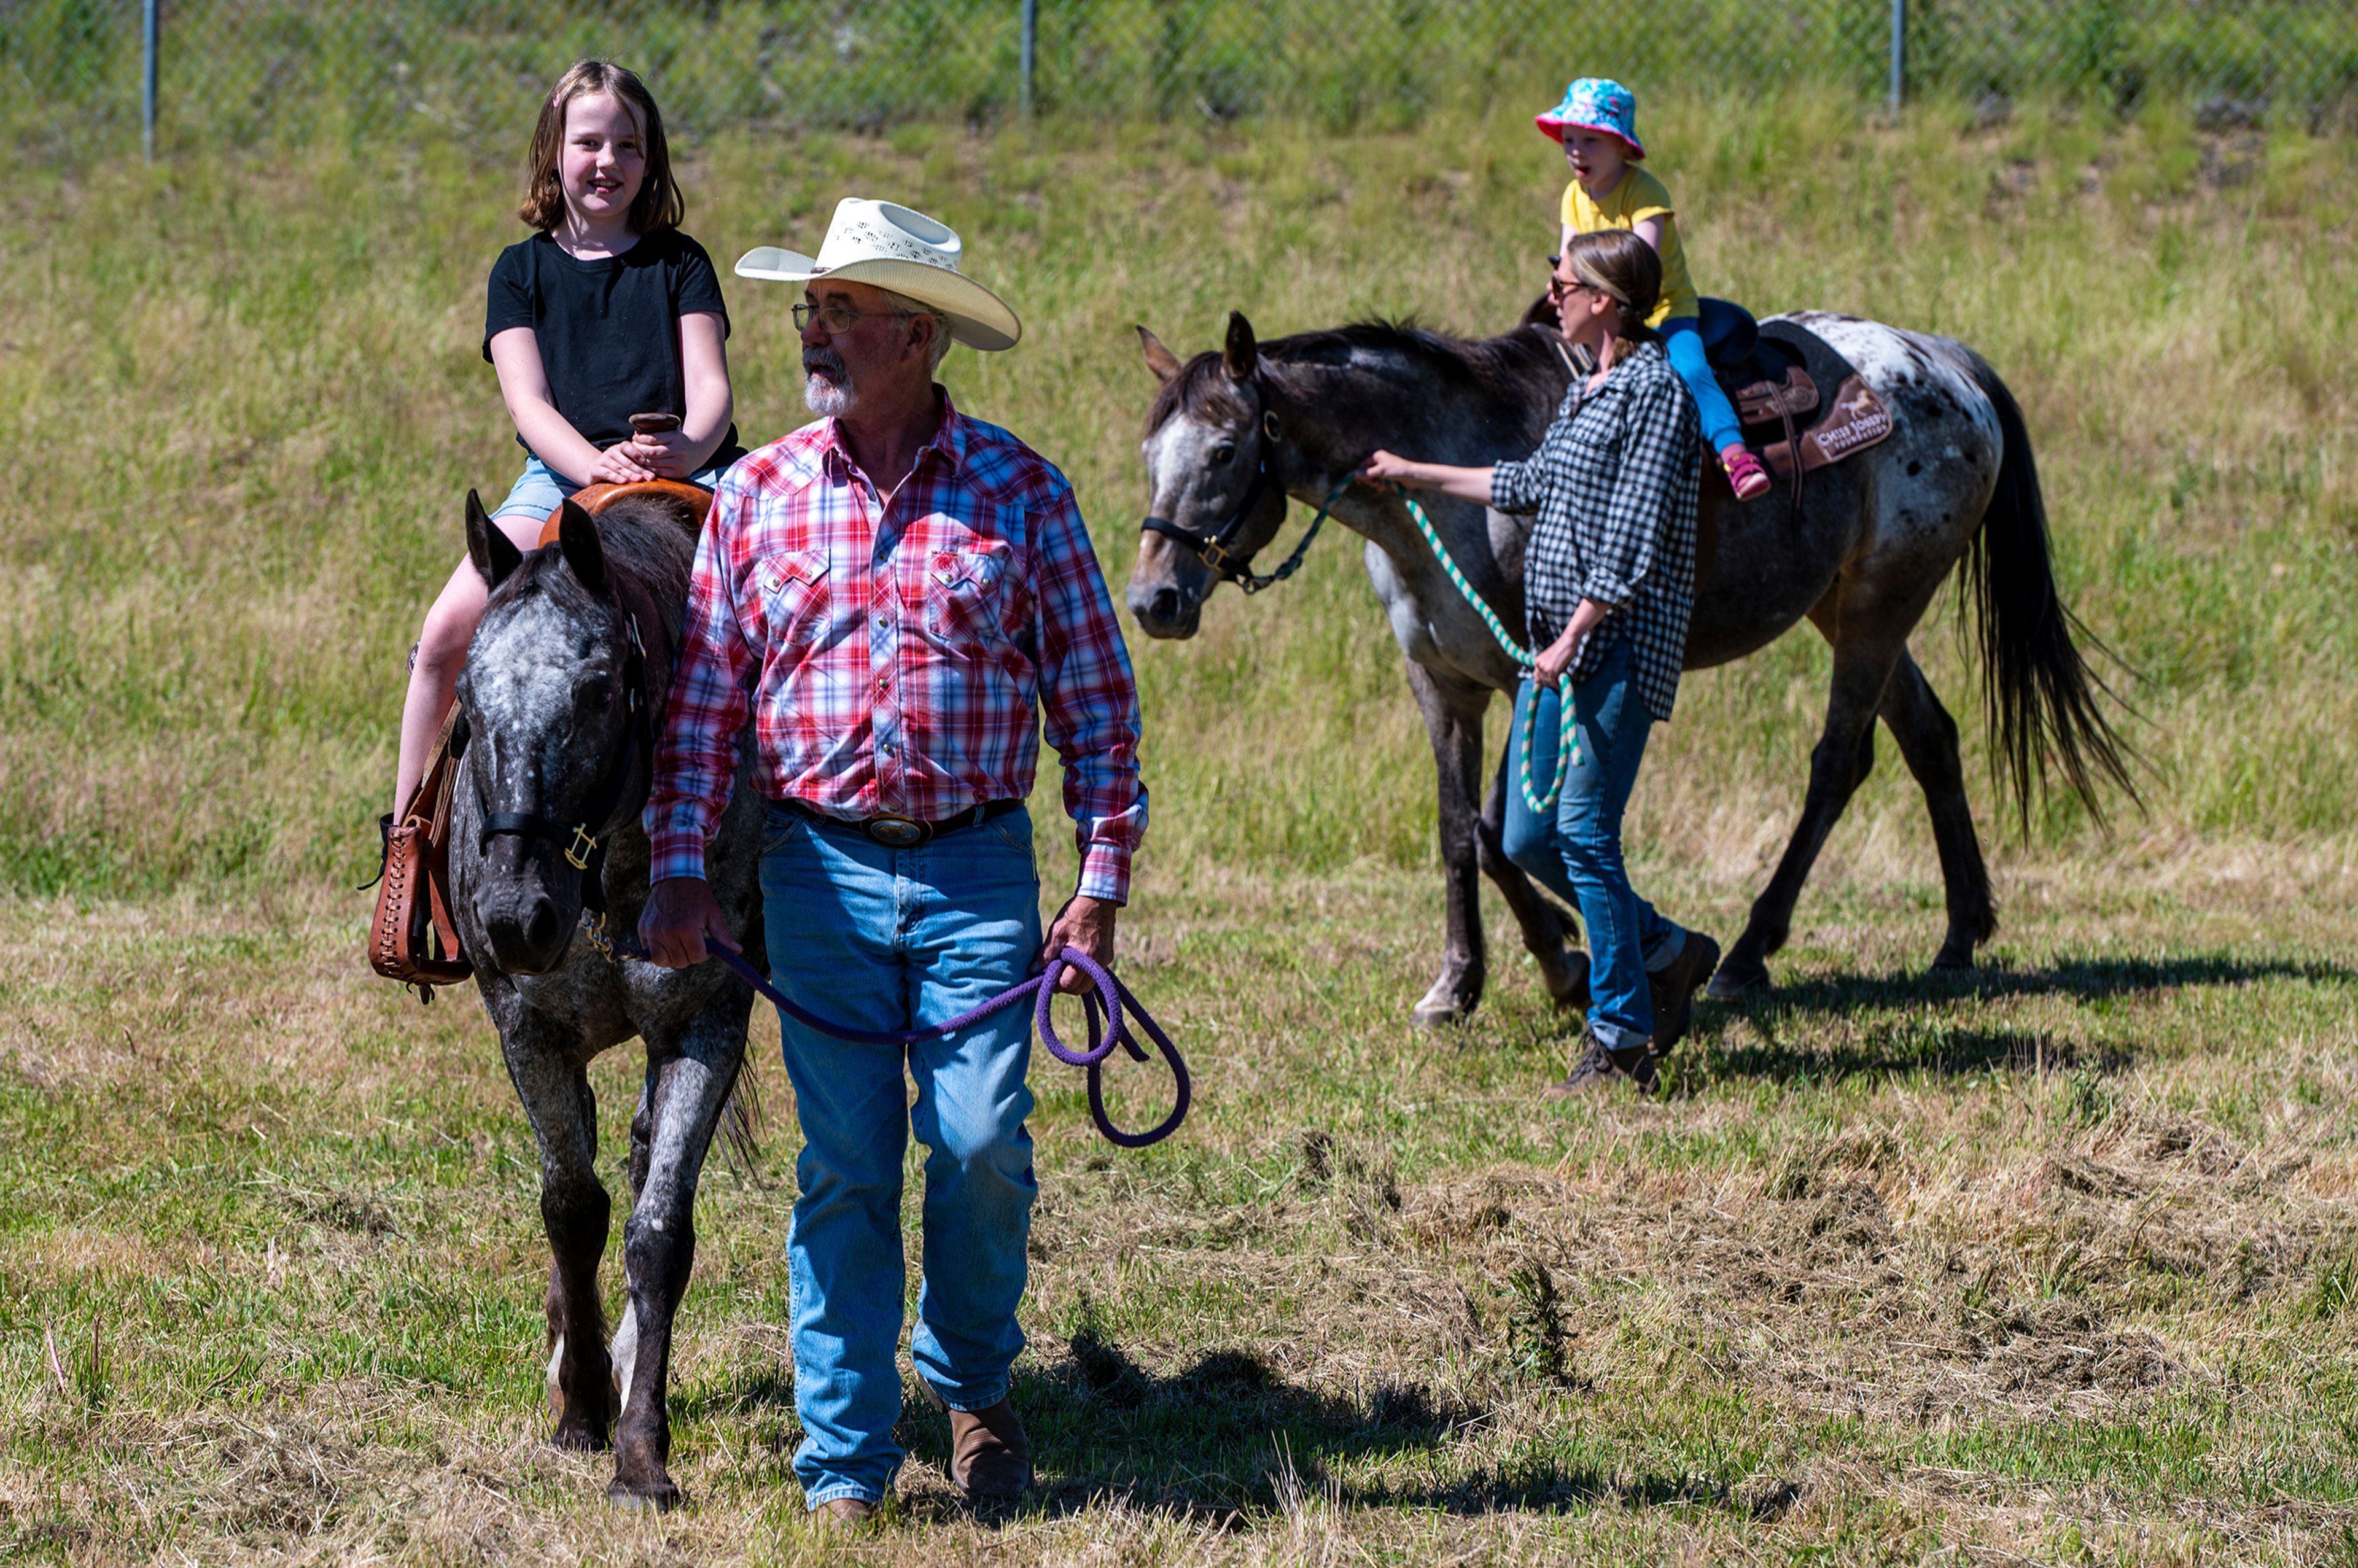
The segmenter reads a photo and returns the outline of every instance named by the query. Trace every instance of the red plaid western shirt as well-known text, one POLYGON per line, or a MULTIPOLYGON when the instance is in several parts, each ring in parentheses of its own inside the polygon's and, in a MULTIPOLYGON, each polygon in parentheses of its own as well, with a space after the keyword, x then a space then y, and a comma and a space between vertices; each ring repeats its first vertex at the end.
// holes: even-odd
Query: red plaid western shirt
POLYGON ((720 480, 701 541, 644 823, 653 843, 653 877, 703 876, 706 841, 727 800, 750 708, 763 792, 848 820, 888 812, 933 822, 988 802, 1030 795, 1042 727, 1065 764, 1064 795, 1081 852, 1081 893, 1122 903, 1147 809, 1138 762, 1141 719, 1133 676, 1109 597, 1069 485, 1058 470, 1004 429, 960 416, 943 395, 943 424, 888 503, 852 461, 828 418, 743 458, 720 480))

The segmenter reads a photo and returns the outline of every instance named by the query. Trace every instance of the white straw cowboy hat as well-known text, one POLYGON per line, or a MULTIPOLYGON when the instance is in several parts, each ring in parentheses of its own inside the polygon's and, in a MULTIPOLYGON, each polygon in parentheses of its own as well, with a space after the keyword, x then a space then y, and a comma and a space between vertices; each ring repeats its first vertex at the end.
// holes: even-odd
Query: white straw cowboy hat
POLYGON ((957 271, 963 243, 954 231, 933 218, 892 202, 846 197, 838 202, 817 257, 767 245, 750 251, 736 263, 734 273, 748 278, 795 283, 830 278, 885 288, 944 313, 952 341, 979 351, 1011 349, 1022 336, 1021 323, 1011 309, 992 292, 957 271))

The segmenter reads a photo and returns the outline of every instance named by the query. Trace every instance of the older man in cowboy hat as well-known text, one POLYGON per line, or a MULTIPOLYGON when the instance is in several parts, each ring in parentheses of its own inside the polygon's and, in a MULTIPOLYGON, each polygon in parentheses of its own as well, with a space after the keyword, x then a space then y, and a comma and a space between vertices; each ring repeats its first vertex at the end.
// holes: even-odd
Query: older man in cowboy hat
MULTIPOLYGON (((1147 804, 1138 774, 1139 710, 1128 654, 1071 489, 1058 470, 1006 431, 959 413, 932 373, 951 344, 1001 351, 1022 332, 1008 306, 959 271, 959 237, 940 222, 892 203, 845 199, 816 258, 764 247, 740 260, 738 274, 804 286, 796 314, 813 424, 740 461, 720 481, 699 548, 683 643, 646 816, 657 879, 640 929, 659 963, 702 962, 708 941, 734 941, 703 881, 703 852, 752 724, 757 783, 773 802, 762 865, 769 962, 782 988, 838 1021, 881 1033, 942 1023, 1012 985, 1067 944, 1108 962, 1147 804), (1079 884, 1042 941, 1029 796, 1044 717, 1080 849, 1079 884)), ((972 1495, 1013 1494, 1030 1484, 1030 1444, 1008 1398, 1034 1184, 1026 1119, 1029 1013, 1020 1007, 906 1051, 909 1104, 901 1047, 849 1044, 782 1018, 784 1054, 805 1139, 790 1246, 796 1406, 806 1434, 794 1462, 810 1507, 831 1523, 858 1524, 889 1491, 903 1454, 891 1435, 903 1404, 895 1356, 903 1324, 902 1169, 908 1131, 925 1143, 922 1291, 910 1349, 921 1389, 951 1417, 953 1478, 972 1495)))

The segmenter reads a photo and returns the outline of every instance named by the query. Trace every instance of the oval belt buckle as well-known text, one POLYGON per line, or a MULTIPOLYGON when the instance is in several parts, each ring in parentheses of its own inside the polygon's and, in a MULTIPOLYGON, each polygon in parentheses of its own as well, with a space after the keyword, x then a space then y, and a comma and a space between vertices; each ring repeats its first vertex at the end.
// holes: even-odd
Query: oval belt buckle
POLYGON ((903 849, 921 846, 932 836, 927 824, 905 816, 887 814, 871 817, 863 825, 869 837, 884 847, 903 849))

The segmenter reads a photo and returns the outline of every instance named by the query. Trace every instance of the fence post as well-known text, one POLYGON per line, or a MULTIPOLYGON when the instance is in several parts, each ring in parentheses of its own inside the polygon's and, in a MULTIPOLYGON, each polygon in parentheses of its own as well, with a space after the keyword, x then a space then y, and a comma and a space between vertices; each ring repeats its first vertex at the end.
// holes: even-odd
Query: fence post
POLYGON ((142 134, 144 157, 150 162, 154 159, 157 114, 158 53, 159 0, 143 0, 143 52, 142 134))
POLYGON ((1027 120, 1033 115, 1034 101, 1038 0, 1022 0, 1019 102, 1021 115, 1027 120))
POLYGON ((1891 0, 1888 77, 1888 107, 1890 115, 1896 123, 1900 114, 1904 92, 1904 72, 1906 15, 1906 0, 1891 0))

